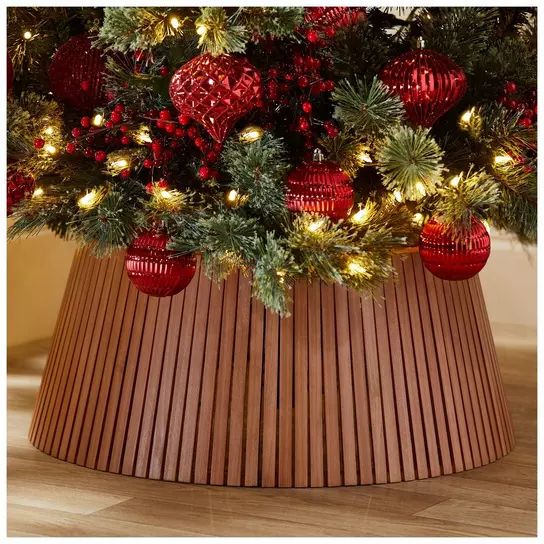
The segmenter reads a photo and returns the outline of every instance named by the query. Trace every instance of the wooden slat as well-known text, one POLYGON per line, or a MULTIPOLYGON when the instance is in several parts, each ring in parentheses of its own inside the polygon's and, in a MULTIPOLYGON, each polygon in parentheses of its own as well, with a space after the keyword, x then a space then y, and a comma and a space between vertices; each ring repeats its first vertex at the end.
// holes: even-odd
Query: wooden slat
POLYGON ((261 453, 260 427, 262 408, 262 391, 264 356, 264 338, 265 316, 264 305, 255 299, 251 300, 251 308, 250 337, 248 364, 246 414, 245 412, 246 429, 244 467, 244 486, 255 486, 259 484, 259 461, 261 453))
POLYGON ((235 341, 238 332, 236 328, 237 318, 238 286, 239 272, 234 272, 225 283, 224 304, 221 330, 220 349, 215 392, 215 399, 211 453, 210 484, 221 485, 225 483, 227 436, 228 430, 229 408, 235 341))
POLYGON ((324 440, 323 417, 323 403, 322 344, 321 332, 322 328, 321 319, 321 301, 320 286, 318 282, 313 282, 308 287, 308 322, 309 348, 308 358, 309 372, 309 398, 310 474, 310 486, 315 487, 325 486, 324 463, 324 440))
POLYGON ((334 288, 335 299, 336 333, 338 368, 338 375, 341 421, 343 464, 343 485, 357 485, 358 481, 357 452, 353 382, 352 377, 352 357, 350 339, 348 302, 348 291, 336 284, 334 288))
MULTIPOLYGON (((389 476, 391 481, 412 480, 416 477, 415 473, 412 434, 410 427, 410 415, 408 407, 406 384, 404 372, 403 357, 399 328, 399 323, 395 289, 393 281, 389 281, 384 284, 384 292, 387 317, 387 331, 389 339, 390 352, 394 385, 395 404, 398 423, 400 450, 402 461, 402 476, 397 480, 393 480, 391 473, 389 476)), ((400 264, 397 258, 394 262, 398 270, 400 264)))
POLYGON ((237 486, 242 485, 242 467, 245 406, 247 402, 246 395, 246 380, 247 374, 251 316, 251 284, 240 274, 238 285, 238 307, 236 316, 234 357, 229 415, 228 453, 227 474, 227 484, 237 486))
POLYGON ((354 355, 352 366, 356 421, 359 470, 359 484, 369 484, 374 482, 372 455, 371 427, 370 422, 370 410, 366 374, 366 364, 361 307, 361 298, 355 291, 350 291, 348 297, 351 350, 354 355))
POLYGON ((278 395, 279 323, 278 314, 267 313, 265 320, 264 357, 264 377, 262 399, 262 451, 261 474, 261 486, 266 487, 273 487, 277 485, 276 475, 277 459, 277 409, 278 395))
POLYGON ((307 487, 309 483, 309 387, 308 379, 309 375, 308 315, 307 311, 308 299, 308 284, 303 281, 296 281, 294 288, 294 300, 293 304, 294 326, 294 410, 295 444, 294 448, 295 460, 295 466, 294 471, 295 477, 294 486, 299 487, 307 487))

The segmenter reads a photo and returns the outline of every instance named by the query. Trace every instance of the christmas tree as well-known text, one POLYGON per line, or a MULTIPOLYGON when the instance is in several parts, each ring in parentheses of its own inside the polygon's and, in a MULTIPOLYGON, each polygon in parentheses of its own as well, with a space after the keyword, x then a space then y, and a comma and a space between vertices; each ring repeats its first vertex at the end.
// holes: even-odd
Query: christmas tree
POLYGON ((371 290, 394 273, 390 254, 419 244, 423 262, 434 274, 446 279, 464 279, 478 272, 488 259, 490 243, 486 223, 514 233, 522 243, 535 243, 537 219, 536 130, 536 8, 418 8, 401 10, 347 7, 65 8, 8 8, 8 173, 7 207, 14 220, 8 232, 10 237, 34 234, 44 228, 88 246, 98 257, 127 248, 126 270, 134 284, 144 292, 160 296, 175 294, 190 282, 197 265, 196 254, 208 275, 220 281, 238 267, 252 274, 253 295, 284 316, 289 310, 290 287, 296 278, 319 278, 360 291, 371 290))

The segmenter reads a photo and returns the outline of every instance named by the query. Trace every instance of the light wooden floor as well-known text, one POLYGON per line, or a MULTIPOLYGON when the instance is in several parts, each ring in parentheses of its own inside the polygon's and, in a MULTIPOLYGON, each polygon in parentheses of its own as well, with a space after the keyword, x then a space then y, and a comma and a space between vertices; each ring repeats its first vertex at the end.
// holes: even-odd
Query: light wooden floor
POLYGON ((56 460, 34 449, 26 438, 34 401, 46 355, 47 342, 41 342, 10 350, 8 357, 8 536, 410 536, 519 536, 536 535, 536 348, 531 345, 499 345, 499 353, 507 395, 512 410, 517 443, 515 450, 505 458, 491 465, 460 474, 427 480, 385 485, 347 488, 290 490, 221 488, 152 481, 92 471, 56 460))

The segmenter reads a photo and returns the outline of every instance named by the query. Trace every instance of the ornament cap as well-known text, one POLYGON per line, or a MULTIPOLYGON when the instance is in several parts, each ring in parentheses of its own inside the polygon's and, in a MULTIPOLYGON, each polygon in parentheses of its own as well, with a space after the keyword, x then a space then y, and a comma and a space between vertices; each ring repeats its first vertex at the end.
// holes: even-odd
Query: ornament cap
POLYGON ((317 162, 319 163, 324 162, 325 158, 323 153, 321 149, 320 148, 316 148, 313 150, 313 154, 312 158, 313 162, 317 162))
POLYGON ((425 47, 425 41, 422 36, 419 36, 417 39, 416 45, 417 49, 424 49, 425 47))

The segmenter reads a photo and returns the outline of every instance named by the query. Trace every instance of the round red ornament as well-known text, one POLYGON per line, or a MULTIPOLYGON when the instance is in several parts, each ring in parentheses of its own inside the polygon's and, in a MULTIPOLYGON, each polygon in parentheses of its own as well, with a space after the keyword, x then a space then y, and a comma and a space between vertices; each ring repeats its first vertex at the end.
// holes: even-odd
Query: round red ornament
POLYGON ((228 55, 213 56, 208 53, 194 58, 176 71, 171 80, 169 90, 172 102, 181 115, 190 117, 204 126, 212 138, 218 142, 222 142, 238 120, 258 105, 261 99, 261 78, 259 73, 248 61, 245 57, 228 55))
POLYGON ((349 214, 354 202, 354 194, 349 176, 337 165, 328 161, 324 161, 321 152, 314 152, 314 161, 304 162, 288 175, 286 197, 287 208, 293 212, 303 212, 316 213, 327 216, 334 220, 345 219, 349 214))
POLYGON ((159 234, 150 230, 139 235, 132 243, 127 250, 125 260, 125 265, 129 279, 138 290, 148 295, 158 297, 173 296, 187 287, 195 274, 196 268, 196 258, 192 254, 180 256, 176 256, 174 252, 166 248, 169 238, 167 234, 159 234))
POLYGON ((92 47, 91 37, 87 34, 81 34, 71 38, 57 50, 51 62, 48 72, 51 90, 57 99, 81 111, 92 111, 95 107, 105 103, 103 88, 105 62, 102 50, 92 47))
POLYGON ((464 71, 448 57, 428 49, 418 49, 406 52, 392 61, 382 70, 380 78, 394 93, 398 95, 404 104, 407 116, 413 123, 426 127, 431 127, 435 121, 455 105, 463 96, 467 89, 467 80, 464 71))
POLYGON ((473 217, 470 231, 464 238, 457 238, 441 223, 432 217, 424 226, 420 234, 419 251, 424 266, 435 276, 444 280, 452 281, 469 279, 477 274, 485 265, 490 254, 490 237, 485 225, 479 220, 473 217))
POLYGON ((10 216, 13 212, 13 208, 21 201, 30 197, 34 191, 35 187, 35 180, 30 176, 25 176, 12 169, 7 171, 7 200, 6 204, 7 210, 7 215, 10 216))

